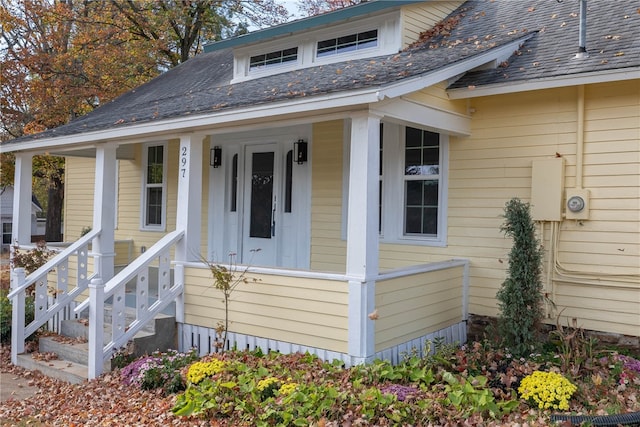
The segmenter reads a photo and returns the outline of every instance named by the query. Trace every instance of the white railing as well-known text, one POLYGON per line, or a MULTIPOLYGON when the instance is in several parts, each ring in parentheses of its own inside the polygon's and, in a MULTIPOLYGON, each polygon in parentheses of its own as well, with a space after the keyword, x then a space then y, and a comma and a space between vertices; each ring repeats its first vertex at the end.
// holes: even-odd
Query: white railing
POLYGON ((101 374, 105 362, 110 358, 114 351, 124 346, 150 321, 178 297, 182 295, 184 288, 184 267, 180 264, 175 264, 173 284, 171 282, 171 248, 182 239, 184 232, 179 229, 165 236, 105 284, 100 278, 94 278, 89 286, 90 297, 75 308, 76 314, 89 309, 89 378, 93 379, 101 374), (126 285, 135 279, 135 319, 127 325, 125 301, 126 285), (149 267, 157 262, 158 273, 158 293, 156 301, 151 302, 149 292, 149 267), (112 308, 111 313, 112 335, 105 345, 107 339, 104 335, 105 312, 104 308, 106 299, 111 299, 112 308))
POLYGON ((27 277, 24 268, 16 268, 12 270, 11 291, 7 296, 12 301, 12 335, 11 358, 13 364, 17 364, 18 354, 23 353, 26 339, 41 327, 55 318, 70 316, 68 308, 81 293, 86 290, 88 285, 94 276, 88 274, 89 246, 93 240, 100 235, 100 230, 93 230, 82 237, 58 254, 27 277), (26 299, 30 286, 34 286, 34 319, 26 325, 26 299), (75 255, 77 259, 76 265, 77 269, 75 283, 69 280, 73 279, 69 274, 69 259, 75 255), (54 274, 58 277, 54 281, 54 286, 50 286, 49 277, 54 274))

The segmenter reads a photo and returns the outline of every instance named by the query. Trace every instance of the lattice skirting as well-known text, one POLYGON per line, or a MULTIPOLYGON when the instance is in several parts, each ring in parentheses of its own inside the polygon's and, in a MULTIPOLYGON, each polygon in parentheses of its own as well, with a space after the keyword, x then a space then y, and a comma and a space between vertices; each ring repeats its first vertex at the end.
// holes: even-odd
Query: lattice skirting
MULTIPOLYGON (((233 349, 254 351, 259 348, 264 352, 274 351, 287 354, 299 352, 303 353, 307 352, 327 361, 340 360, 347 366, 351 366, 351 357, 347 354, 324 349, 301 345, 270 339, 229 332, 227 337, 226 350, 233 349)), ((441 340, 446 344, 466 343, 466 322, 462 321, 451 326, 407 342, 392 347, 376 353, 374 358, 389 360, 394 364, 400 363, 405 355, 414 353, 420 356, 424 355, 425 349, 429 348, 434 351, 433 344, 428 346, 429 342, 433 343, 437 340, 441 340)), ((216 329, 187 324, 178 324, 178 341, 179 351, 185 352, 196 347, 200 356, 220 351, 216 346, 216 329)))

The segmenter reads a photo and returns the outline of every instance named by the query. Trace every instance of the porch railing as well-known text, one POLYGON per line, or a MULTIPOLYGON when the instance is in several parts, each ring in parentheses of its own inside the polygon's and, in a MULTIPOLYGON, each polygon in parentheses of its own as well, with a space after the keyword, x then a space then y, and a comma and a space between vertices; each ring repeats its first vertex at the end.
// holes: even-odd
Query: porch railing
POLYGON ((90 296, 75 308, 76 314, 89 309, 89 379, 95 378, 101 374, 105 363, 116 350, 124 346, 150 321, 170 304, 183 294, 184 286, 184 267, 180 264, 175 264, 173 285, 171 281, 171 250, 175 244, 181 240, 184 234, 183 230, 176 230, 165 236, 105 284, 98 276, 89 283, 90 296), (126 285, 135 279, 135 318, 127 326, 125 299, 126 285), (158 270, 158 293, 156 302, 150 303, 149 286, 149 269, 156 261, 158 270), (105 315, 105 303, 106 299, 111 299, 112 309, 111 325, 112 329, 111 337, 105 337, 104 331, 105 315))
POLYGON ((89 276, 88 265, 90 255, 89 246, 93 240, 100 235, 100 230, 92 230, 55 256, 45 264, 27 276, 23 268, 15 268, 12 273, 11 292, 6 296, 12 301, 12 335, 11 358, 13 364, 17 364, 17 356, 24 352, 26 338, 27 338, 52 319, 62 313, 64 317, 70 317, 70 311, 69 307, 87 288, 95 273, 89 276), (34 319, 26 326, 26 302, 27 292, 32 285, 34 286, 34 319), (75 284, 69 274, 69 261, 74 255, 77 259, 77 267, 75 284), (57 279, 51 287, 49 280, 49 274, 55 274, 57 279))

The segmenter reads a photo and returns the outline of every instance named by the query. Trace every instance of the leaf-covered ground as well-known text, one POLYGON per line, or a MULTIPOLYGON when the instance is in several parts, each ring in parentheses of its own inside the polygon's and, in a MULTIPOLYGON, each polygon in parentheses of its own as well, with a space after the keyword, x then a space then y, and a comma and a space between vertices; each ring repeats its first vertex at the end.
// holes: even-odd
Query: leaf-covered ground
MULTIPOLYGON (((119 371, 106 374, 96 380, 77 385, 73 385, 45 377, 38 372, 29 372, 10 364, 9 347, 3 347, 0 354, 1 370, 17 377, 23 377, 25 382, 38 388, 34 396, 21 401, 9 400, 0 403, 0 426, 18 425, 53 426, 191 426, 236 425, 233 420, 206 420, 174 416, 171 411, 177 399, 177 395, 164 396, 161 390, 148 391, 140 390, 137 386, 124 384, 119 371)), ((572 381, 578 386, 578 390, 572 399, 570 409, 571 413, 599 415, 640 411, 638 396, 640 389, 640 379, 631 371, 621 370, 606 363, 600 357, 596 360, 586 362, 582 368, 584 374, 572 381)), ((503 352, 495 351, 477 343, 451 355, 445 362, 447 369, 457 375, 485 375, 488 379, 488 386, 496 397, 508 396, 524 376, 538 369, 553 368, 554 361, 533 359, 529 360, 515 360, 503 352)), ((516 410, 500 419, 494 420, 487 416, 473 415, 462 418, 454 409, 441 406, 431 407, 440 411, 437 420, 425 425, 471 426, 475 425, 498 426, 545 426, 550 424, 549 413, 531 408, 523 401, 516 410)), ((336 426, 377 425, 365 421, 353 411, 345 411, 351 415, 340 420, 322 420, 314 425, 325 426, 336 426)), ((298 356, 280 356, 276 362, 266 362, 252 355, 243 357, 243 364, 257 363, 263 366, 273 363, 295 369, 295 364, 303 360, 298 356)), ((321 381, 322 372, 308 372, 309 376, 321 381)), ((345 370, 344 383, 348 382, 349 375, 345 370)), ((388 385, 380 383, 380 389, 388 385)))

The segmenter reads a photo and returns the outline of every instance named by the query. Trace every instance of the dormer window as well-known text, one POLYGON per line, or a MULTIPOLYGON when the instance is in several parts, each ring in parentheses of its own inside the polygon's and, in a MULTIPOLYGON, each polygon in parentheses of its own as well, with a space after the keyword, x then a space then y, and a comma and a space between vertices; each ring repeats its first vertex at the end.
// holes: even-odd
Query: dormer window
POLYGON ((298 47, 275 51, 269 53, 253 56, 250 57, 250 71, 283 64, 288 62, 297 61, 298 55, 298 47))
POLYGON ((340 37, 323 40, 317 43, 317 57, 323 57, 370 48, 378 46, 378 29, 348 35, 340 37))

